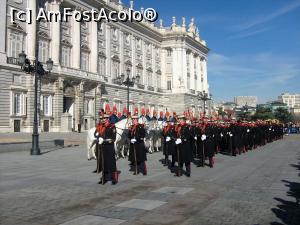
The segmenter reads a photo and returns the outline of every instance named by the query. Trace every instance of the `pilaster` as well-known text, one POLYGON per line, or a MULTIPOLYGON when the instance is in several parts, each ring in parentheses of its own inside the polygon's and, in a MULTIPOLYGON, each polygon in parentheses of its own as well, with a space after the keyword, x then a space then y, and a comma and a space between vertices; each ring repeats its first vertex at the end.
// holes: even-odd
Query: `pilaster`
MULTIPOLYGON (((51 57, 55 65, 58 65, 60 61, 60 36, 60 21, 51 21, 50 25, 51 33, 51 57)), ((52 1, 50 4, 50 10, 54 12, 60 12, 60 1, 52 1)))
POLYGON ((91 21, 90 24, 90 36, 89 34, 90 39, 89 44, 90 42, 90 51, 91 49, 90 58, 90 62, 91 66, 90 66, 92 74, 93 73, 97 73, 98 71, 98 37, 97 26, 97 22, 93 21, 91 21))
MULTIPOLYGON (((34 19, 32 19, 32 24, 26 23, 26 33, 27 31, 26 40, 26 51, 27 57, 31 60, 35 60, 36 39, 36 20, 34 19)), ((36 10, 36 0, 28 0, 27 8, 31 9, 32 17, 32 18, 36 18, 37 13, 36 10)))
POLYGON ((76 69, 79 69, 80 67, 80 58, 81 46, 80 42, 81 36, 80 23, 72 19, 72 47, 72 67, 76 69))

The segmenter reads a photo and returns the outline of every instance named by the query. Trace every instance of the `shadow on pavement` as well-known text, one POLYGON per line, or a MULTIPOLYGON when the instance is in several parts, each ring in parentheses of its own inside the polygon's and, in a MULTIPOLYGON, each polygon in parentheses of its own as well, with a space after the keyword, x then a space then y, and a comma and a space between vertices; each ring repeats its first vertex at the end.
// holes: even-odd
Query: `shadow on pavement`
MULTIPOLYGON (((271 225, 279 225, 283 224, 290 225, 299 225, 300 223, 300 183, 296 182, 292 182, 287 180, 282 180, 282 181, 289 189, 289 191, 285 194, 289 197, 295 198, 295 200, 293 201, 286 200, 281 198, 274 198, 278 203, 277 208, 273 208, 271 209, 274 214, 282 221, 281 223, 277 222, 272 222, 271 225)), ((291 166, 297 168, 295 169, 300 170, 300 161, 298 165, 292 164, 291 166)))

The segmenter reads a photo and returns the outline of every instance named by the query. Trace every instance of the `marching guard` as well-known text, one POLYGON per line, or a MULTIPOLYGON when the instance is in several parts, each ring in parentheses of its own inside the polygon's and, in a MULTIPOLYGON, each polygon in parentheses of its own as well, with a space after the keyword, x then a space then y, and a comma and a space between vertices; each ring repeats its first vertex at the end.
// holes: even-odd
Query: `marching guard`
POLYGON ((145 145, 144 141, 146 133, 146 131, 143 124, 138 123, 138 112, 136 108, 134 115, 132 116, 133 124, 130 128, 128 133, 128 137, 130 141, 129 158, 129 160, 134 169, 134 175, 138 175, 141 171, 143 175, 147 175, 147 168, 146 164, 147 158, 145 145))
POLYGON ((167 117, 166 125, 163 129, 163 133, 164 143, 163 153, 165 157, 164 162, 164 166, 169 166, 169 156, 173 157, 172 158, 171 165, 171 170, 174 169, 175 163, 175 152, 176 144, 175 146, 176 134, 174 124, 175 123, 171 122, 169 117, 167 117))
MULTIPOLYGON (((116 129, 114 125, 109 121, 109 115, 107 110, 106 113, 102 115, 101 121, 96 127, 95 136, 97 140, 96 146, 97 162, 97 168, 96 172, 101 173, 101 177, 99 183, 104 185, 108 181, 112 181, 113 186, 118 183, 118 179, 119 173, 117 170, 115 154, 114 144, 116 137, 116 129)), ((108 110, 108 108, 105 109, 108 110)))
POLYGON ((177 138, 175 142, 176 146, 176 149, 175 160, 178 164, 178 169, 176 175, 178 176, 182 176, 183 163, 184 165, 185 163, 187 177, 190 177, 191 173, 192 150, 191 148, 190 139, 190 130, 189 126, 186 122, 186 117, 184 116, 180 116, 178 117, 179 121, 179 125, 178 123, 175 132, 176 130, 176 136, 177 138))

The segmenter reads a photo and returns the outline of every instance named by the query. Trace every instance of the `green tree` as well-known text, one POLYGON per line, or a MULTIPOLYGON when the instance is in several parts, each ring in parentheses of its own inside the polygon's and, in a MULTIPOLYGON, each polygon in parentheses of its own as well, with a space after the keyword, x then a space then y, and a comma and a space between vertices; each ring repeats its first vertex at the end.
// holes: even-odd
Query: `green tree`
POLYGON ((259 106, 258 108, 257 106, 256 112, 252 117, 253 120, 261 119, 260 120, 274 119, 275 117, 271 109, 269 108, 267 108, 259 106))
POLYGON ((279 121, 284 123, 291 122, 293 119, 292 114, 291 116, 291 112, 290 114, 287 109, 282 107, 280 107, 276 109, 274 113, 275 118, 279 120, 279 121))

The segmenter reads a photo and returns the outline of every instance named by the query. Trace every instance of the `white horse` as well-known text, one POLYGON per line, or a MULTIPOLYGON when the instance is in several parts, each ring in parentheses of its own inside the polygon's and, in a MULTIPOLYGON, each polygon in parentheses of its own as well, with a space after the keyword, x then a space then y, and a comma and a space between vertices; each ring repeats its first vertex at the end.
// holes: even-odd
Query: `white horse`
POLYGON ((115 144, 114 142, 117 158, 122 157, 120 158, 125 158, 125 149, 127 146, 127 150, 129 148, 129 144, 128 133, 129 128, 132 124, 132 119, 127 119, 127 118, 120 121, 115 124, 117 134, 115 144))
MULTIPOLYGON (((116 139, 114 143, 117 158, 121 157, 125 158, 125 147, 128 143, 128 140, 127 135, 128 129, 132 124, 132 120, 127 118, 120 121, 115 124, 116 130, 116 139)), ((87 134, 87 156, 88 160, 95 159, 96 159, 96 141, 97 141, 94 135, 96 128, 94 127, 89 130, 87 134)))
POLYGON ((163 121, 151 120, 153 121, 148 121, 147 132, 146 139, 145 141, 148 148, 148 152, 151 153, 158 152, 160 147, 162 146, 161 138, 162 136, 163 121))

